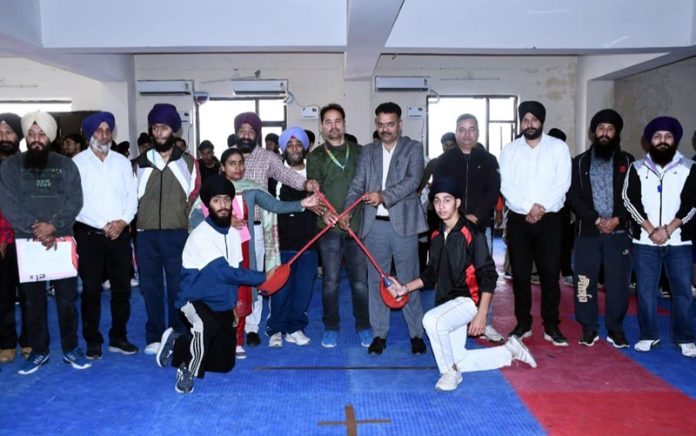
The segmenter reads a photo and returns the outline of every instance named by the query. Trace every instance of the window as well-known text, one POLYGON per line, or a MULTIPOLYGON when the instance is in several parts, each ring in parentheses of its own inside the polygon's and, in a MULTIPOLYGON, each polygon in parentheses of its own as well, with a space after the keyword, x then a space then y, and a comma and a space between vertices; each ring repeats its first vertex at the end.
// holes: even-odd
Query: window
POLYGON ((440 97, 427 97, 428 129, 428 155, 431 159, 439 156, 442 152, 440 141, 442 135, 448 132, 454 132, 458 116, 465 113, 470 113, 477 118, 479 126, 479 141, 493 154, 498 158, 502 147, 513 140, 516 129, 517 117, 516 113, 517 97, 513 96, 444 96, 440 97))
POLYGON ((262 120, 262 131, 261 138, 258 138, 259 143, 263 145, 263 138, 270 133, 280 134, 286 127, 286 108, 283 99, 212 99, 198 107, 199 131, 199 143, 203 140, 210 140, 215 146, 215 154, 219 157, 227 147, 227 137, 234 133, 234 119, 239 113, 248 112, 256 112, 262 120))

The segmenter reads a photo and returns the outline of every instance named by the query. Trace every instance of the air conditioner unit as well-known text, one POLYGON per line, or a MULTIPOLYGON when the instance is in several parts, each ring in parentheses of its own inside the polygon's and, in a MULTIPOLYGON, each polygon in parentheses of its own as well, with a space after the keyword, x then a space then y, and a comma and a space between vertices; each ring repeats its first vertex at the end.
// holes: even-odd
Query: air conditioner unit
POLYGON ((375 79, 375 90, 381 92, 390 91, 413 92, 418 92, 427 91, 430 89, 429 82, 429 78, 425 77, 391 77, 377 76, 375 79))
POLYGON ((242 96, 264 96, 283 95, 287 94, 288 84, 288 80, 232 80, 232 88, 235 95, 242 96))
POLYGON ((156 80, 144 80, 136 82, 136 89, 139 94, 144 95, 190 95, 193 91, 193 81, 189 80, 174 80, 170 81, 156 80))

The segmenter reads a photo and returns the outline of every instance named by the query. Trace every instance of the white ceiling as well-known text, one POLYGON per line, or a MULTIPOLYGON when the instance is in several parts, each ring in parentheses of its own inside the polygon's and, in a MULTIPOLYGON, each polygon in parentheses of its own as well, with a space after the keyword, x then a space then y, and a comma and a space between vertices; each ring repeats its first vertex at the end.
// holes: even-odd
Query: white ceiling
POLYGON ((337 52, 345 54, 345 74, 347 80, 361 80, 371 77, 380 55, 406 53, 429 54, 569 54, 664 53, 671 62, 691 56, 696 52, 696 0, 295 0, 197 0, 0 0, 0 51, 59 66, 101 80, 124 80, 132 73, 133 55, 140 53, 239 52, 337 52))

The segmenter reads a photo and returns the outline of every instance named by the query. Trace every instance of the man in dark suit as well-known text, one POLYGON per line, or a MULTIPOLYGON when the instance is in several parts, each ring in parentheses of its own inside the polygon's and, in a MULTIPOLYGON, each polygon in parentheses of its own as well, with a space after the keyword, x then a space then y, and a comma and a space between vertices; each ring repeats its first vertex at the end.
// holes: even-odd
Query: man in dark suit
MULTIPOLYGON (((401 108, 393 102, 380 104, 376 110, 376 125, 380 139, 364 147, 360 155, 356 171, 346 195, 345 205, 349 205, 363 193, 367 194, 359 234, 383 270, 390 271, 393 259, 399 283, 405 283, 417 277, 419 273, 417 234, 427 230, 425 216, 416 192, 422 176, 424 165, 424 156, 422 143, 401 136, 401 108)), ((381 354, 386 346, 386 339, 389 328, 390 309, 383 303, 380 294, 380 277, 375 268, 368 267, 369 316, 374 338, 368 350, 369 354, 381 354)), ((414 294, 402 310, 408 326, 413 354, 424 354, 426 350, 423 340, 423 312, 419 296, 414 294)))

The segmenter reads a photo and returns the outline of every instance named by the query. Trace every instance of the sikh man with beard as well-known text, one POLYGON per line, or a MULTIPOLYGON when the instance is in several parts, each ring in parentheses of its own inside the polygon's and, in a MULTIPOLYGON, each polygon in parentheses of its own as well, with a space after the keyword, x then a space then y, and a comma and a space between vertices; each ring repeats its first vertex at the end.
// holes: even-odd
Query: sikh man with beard
POLYGON ((543 133, 546 110, 541 103, 534 101, 525 101, 517 108, 523 135, 504 147, 500 156, 501 190, 509 209, 507 228, 508 247, 513 278, 516 326, 510 334, 522 339, 532 336, 531 295, 531 276, 532 262, 535 262, 541 280, 541 311, 544 327, 544 338, 556 346, 568 346, 568 341, 559 329, 561 231, 562 227, 560 211, 563 206, 571 178, 571 161, 568 147, 564 142, 543 133))
POLYGON ((207 207, 210 213, 206 219, 192 231, 186 242, 183 252, 181 287, 176 300, 177 313, 186 327, 181 335, 170 327, 162 335, 156 358, 157 366, 164 367, 170 363, 178 369, 175 390, 180 393, 189 393, 194 390, 192 377, 203 378, 206 371, 229 373, 235 365, 235 355, 237 314, 235 309, 238 285, 258 286, 267 278, 265 273, 239 267, 242 260, 241 241, 239 231, 231 226, 231 216, 232 200, 235 196, 235 187, 223 174, 207 178, 201 189, 201 200, 207 207))
POLYGON ((623 125, 622 117, 612 109, 605 109, 595 114, 590 123, 589 136, 593 143, 588 150, 573 159, 571 187, 568 194, 571 206, 578 219, 574 256, 575 318, 582 327, 583 333, 579 343, 589 347, 598 340, 598 285, 600 267, 604 267, 605 287, 605 323, 607 330, 607 341, 617 348, 629 347, 622 327, 628 306, 630 277, 632 269, 631 253, 630 221, 622 199, 623 183, 630 164, 634 161, 634 156, 620 149, 620 135, 623 125))
POLYGON ((137 211, 137 183, 129 160, 117 152, 110 150, 116 118, 109 112, 97 112, 85 118, 82 123, 82 131, 90 147, 72 158, 80 173, 84 203, 74 226, 78 254, 80 258, 79 271, 83 284, 83 291, 81 295, 83 336, 87 344, 87 358, 92 359, 101 359, 103 338, 100 332, 102 280, 106 272, 111 285, 111 328, 109 332, 109 351, 130 355, 137 353, 138 348, 128 341, 126 327, 130 314, 130 301, 131 291, 130 278, 132 267, 130 237, 128 226, 137 211))
MULTIPOLYGON (((302 346, 309 345, 310 339, 303 333, 308 324, 307 310, 311 301, 318 264, 318 257, 316 246, 312 246, 293 263, 290 278, 284 287, 270 297, 270 315, 266 324, 266 333, 269 337, 269 347, 282 347, 284 333, 286 342, 302 346)), ((278 221, 281 262, 286 263, 316 234, 315 215, 308 210, 299 213, 279 214, 278 221)), ((309 144, 309 140, 304 130, 299 127, 290 127, 280 135, 278 142, 287 166, 306 177, 305 157, 309 144)), ((281 184, 279 197, 281 201, 300 201, 309 196, 307 192, 297 190, 281 184)))
MULTIPOLYGON (((245 112, 236 116, 234 122, 236 146, 243 154, 246 170, 244 178, 264 187, 268 186, 268 179, 271 178, 294 189, 315 192, 319 190, 319 186, 316 181, 307 179, 284 165, 278 155, 258 145, 257 140, 261 135, 262 121, 255 112, 245 112)), ((258 333, 262 309, 262 298, 257 298, 253 304, 253 312, 246 319, 245 330, 247 334, 246 343, 253 348, 261 343, 258 333)), ((257 269, 263 270, 264 264, 267 270, 276 265, 269 262, 264 263, 265 252, 263 242, 264 234, 261 221, 253 222, 255 229, 255 251, 257 269)), ((253 214, 260 219, 262 215, 261 210, 257 205, 253 214)), ((236 227, 240 226, 240 222, 233 218, 233 225, 236 227)), ((268 255, 267 260, 277 259, 276 255, 268 255)), ((317 206, 317 210, 322 208, 317 206)))
POLYGON ((140 288, 144 298, 147 313, 145 354, 155 354, 159 346, 159 340, 168 325, 181 334, 184 329, 175 307, 181 272, 181 256, 188 234, 188 213, 197 196, 196 181, 198 177, 193 158, 174 145, 176 132, 181 128, 181 119, 175 107, 170 104, 157 103, 148 114, 149 131, 154 141, 153 148, 143 153, 134 161, 138 182, 138 194, 137 229, 140 288), (163 272, 166 280, 167 298, 167 308, 164 307, 164 293, 163 272))
MULTIPOLYGON (((0 363, 12 362, 15 358, 18 343, 25 359, 32 350, 29 346, 26 319, 26 297, 22 291, 19 295, 20 308, 22 321, 21 330, 21 337, 16 334, 15 301, 17 295, 18 271, 15 242, 15 235, 11 225, 0 210, 0 363)), ((21 126, 21 119, 18 115, 10 113, 2 113, 0 117, 0 165, 7 159, 19 153, 19 143, 23 137, 21 126)))
POLYGON ((657 310, 658 286, 661 268, 665 267, 672 294, 671 321, 671 341, 677 345, 685 357, 696 357, 693 323, 690 310, 693 297, 691 291, 693 269, 691 247, 694 234, 694 217, 696 213, 696 164, 677 151, 683 130, 679 121, 671 117, 663 116, 651 120, 644 129, 643 137, 649 145, 647 156, 631 164, 623 188, 623 200, 633 220, 633 245, 634 267, 637 278, 637 301, 640 338, 634 347, 636 351, 648 352, 661 342, 657 310))
MULTIPOLYGON (((16 155, 6 160, 0 170, 0 207, 13 228, 18 239, 35 239, 48 249, 53 248, 58 237, 72 237, 75 219, 82 207, 82 194, 78 169, 71 159, 49 151, 50 143, 56 139, 57 123, 48 113, 38 111, 26 114, 21 121, 22 130, 27 143, 27 152, 16 155)), ((49 338, 47 320, 47 293, 45 280, 20 284, 21 291, 25 292, 29 343, 33 350, 17 373, 24 375, 34 373, 49 360, 49 338)), ((77 329, 78 316, 75 303, 77 298, 77 279, 73 277, 53 281, 63 355, 63 360, 75 369, 85 369, 92 366, 78 346, 77 329)))

